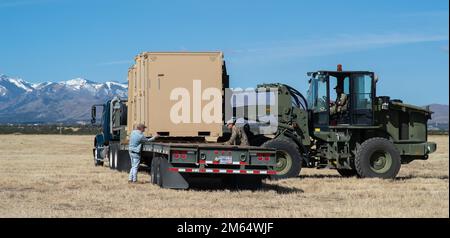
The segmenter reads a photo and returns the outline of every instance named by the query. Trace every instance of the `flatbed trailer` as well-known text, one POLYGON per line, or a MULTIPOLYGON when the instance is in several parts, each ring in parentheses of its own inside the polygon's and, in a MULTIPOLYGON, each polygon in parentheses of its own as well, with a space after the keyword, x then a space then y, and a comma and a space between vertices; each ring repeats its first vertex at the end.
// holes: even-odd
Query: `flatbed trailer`
MULTIPOLYGON (((150 168, 151 182, 164 188, 186 189, 189 188, 189 179, 196 177, 213 177, 220 178, 231 186, 238 188, 257 188, 261 186, 262 179, 275 174, 274 166, 276 166, 276 150, 267 148, 248 146, 239 146, 225 145, 214 143, 184 143, 162 142, 155 141, 142 144, 141 161, 141 165, 150 168)), ((111 141, 109 145, 109 168, 125 172, 130 170, 131 166, 128 148, 128 144, 117 141, 111 141)), ((94 151, 94 158, 100 161, 104 161, 101 155, 101 148, 95 146, 94 151)))

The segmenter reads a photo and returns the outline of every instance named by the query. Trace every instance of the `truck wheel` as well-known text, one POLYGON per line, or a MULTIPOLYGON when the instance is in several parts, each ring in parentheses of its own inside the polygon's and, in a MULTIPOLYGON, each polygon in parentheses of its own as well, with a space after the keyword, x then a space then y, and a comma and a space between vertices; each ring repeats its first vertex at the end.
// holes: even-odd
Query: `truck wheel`
POLYGON ((357 176, 357 171, 354 169, 337 169, 338 173, 343 177, 352 177, 357 176))
POLYGON ((357 151, 355 161, 355 165, 357 173, 361 178, 378 178, 391 179, 395 178, 399 171, 401 166, 401 159, 400 154, 392 142, 384 138, 372 138, 365 141, 357 151))
POLYGON ((283 179, 287 178, 296 177, 300 174, 302 163, 302 157, 300 153, 296 144, 289 140, 280 138, 278 139, 274 139, 266 142, 261 146, 268 148, 273 148, 277 150, 277 166, 274 168, 277 174, 270 177, 272 179, 283 179))
POLYGON ((156 157, 152 159, 150 171, 150 175, 151 183, 157 185, 161 187, 162 185, 161 177, 160 166, 159 166, 161 158, 157 157, 156 157))
POLYGON ((114 148, 111 146, 109 146, 109 165, 110 169, 114 169, 115 168, 114 165, 115 161, 113 160, 115 160, 114 155, 114 150, 113 152, 114 148))

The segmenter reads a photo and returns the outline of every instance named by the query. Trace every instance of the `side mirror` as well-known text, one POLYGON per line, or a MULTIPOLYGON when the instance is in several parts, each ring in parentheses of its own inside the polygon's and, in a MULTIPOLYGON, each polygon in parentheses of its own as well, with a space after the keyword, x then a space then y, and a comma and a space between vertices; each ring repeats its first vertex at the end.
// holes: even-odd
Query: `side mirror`
POLYGON ((377 83, 379 79, 378 75, 376 73, 374 76, 374 82, 377 83))
POLYGON ((96 106, 92 106, 91 111, 91 123, 92 125, 96 123, 96 106))

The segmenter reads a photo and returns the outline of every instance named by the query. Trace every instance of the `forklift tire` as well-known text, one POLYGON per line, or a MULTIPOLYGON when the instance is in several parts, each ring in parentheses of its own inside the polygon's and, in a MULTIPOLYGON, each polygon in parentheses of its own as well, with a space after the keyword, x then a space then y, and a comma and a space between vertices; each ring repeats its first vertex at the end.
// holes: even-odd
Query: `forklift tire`
POLYGON ((275 138, 277 139, 270 140, 264 143, 261 147, 269 148, 273 148, 277 150, 277 157, 279 160, 277 163, 277 167, 274 168, 277 173, 276 175, 271 175, 270 179, 274 180, 290 178, 299 176, 301 170, 303 159, 300 153, 297 145, 293 142, 287 139, 281 138, 275 138))
POLYGON ((356 170, 354 169, 337 169, 338 173, 343 177, 347 178, 356 176, 358 175, 356 170))
POLYGON ((362 143, 360 148, 357 151, 355 161, 355 165, 358 176, 362 178, 373 178, 394 179, 397 175, 400 169, 401 165, 401 157, 399 152, 396 148, 392 142, 384 138, 371 138, 362 143))

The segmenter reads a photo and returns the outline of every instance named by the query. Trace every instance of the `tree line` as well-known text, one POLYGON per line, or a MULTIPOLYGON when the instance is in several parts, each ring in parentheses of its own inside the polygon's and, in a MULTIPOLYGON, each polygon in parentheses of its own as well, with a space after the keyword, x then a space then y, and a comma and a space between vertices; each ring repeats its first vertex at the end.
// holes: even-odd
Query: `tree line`
POLYGON ((0 125, 0 134, 51 134, 74 135, 94 135, 102 131, 99 126, 86 125, 0 125))

